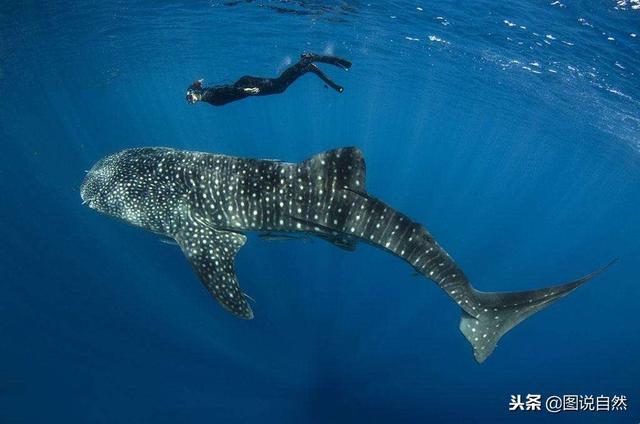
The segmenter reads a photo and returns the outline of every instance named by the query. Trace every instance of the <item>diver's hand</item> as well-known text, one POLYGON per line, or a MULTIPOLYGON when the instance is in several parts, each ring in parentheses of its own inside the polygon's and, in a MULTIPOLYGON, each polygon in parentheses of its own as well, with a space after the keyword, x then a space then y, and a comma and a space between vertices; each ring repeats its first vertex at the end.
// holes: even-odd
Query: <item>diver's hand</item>
POLYGON ((258 94, 260 91, 260 89, 256 87, 250 87, 246 88, 243 88, 243 91, 252 94, 258 94))
POLYGON ((198 79, 187 88, 189 89, 194 90, 199 90, 203 89, 203 87, 204 79, 198 79))

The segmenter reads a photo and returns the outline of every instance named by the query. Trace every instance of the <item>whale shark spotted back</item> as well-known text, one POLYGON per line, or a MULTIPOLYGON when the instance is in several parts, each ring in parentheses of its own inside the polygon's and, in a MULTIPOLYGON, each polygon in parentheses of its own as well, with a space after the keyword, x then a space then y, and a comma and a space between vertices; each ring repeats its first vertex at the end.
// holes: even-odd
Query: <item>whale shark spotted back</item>
POLYGON ((552 287, 522 292, 486 293, 475 290, 459 267, 423 226, 367 193, 365 186, 366 169, 361 150, 349 147, 321 153, 299 163, 243 158, 162 148, 129 149, 104 158, 91 169, 81 187, 81 199, 93 209, 175 240, 179 245, 205 287, 224 308, 240 318, 251 319, 254 315, 239 285, 235 271, 235 256, 246 241, 244 231, 273 234, 302 233, 319 237, 343 249, 354 250, 358 242, 364 242, 385 250, 405 260, 420 274, 433 281, 447 293, 462 309, 460 329, 472 346, 476 360, 481 363, 492 353, 498 340, 515 325, 571 292, 605 269, 599 270, 576 281, 552 287))

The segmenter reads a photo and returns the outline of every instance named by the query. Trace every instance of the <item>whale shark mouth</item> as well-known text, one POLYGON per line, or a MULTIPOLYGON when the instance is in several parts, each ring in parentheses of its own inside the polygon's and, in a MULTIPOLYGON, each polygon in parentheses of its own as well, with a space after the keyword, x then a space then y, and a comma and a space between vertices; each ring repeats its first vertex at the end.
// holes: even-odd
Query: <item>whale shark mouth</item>
POLYGON ((93 199, 93 197, 89 197, 87 191, 87 187, 86 180, 81 187, 80 190, 80 196, 82 200, 82 205, 86 205, 91 208, 92 207, 91 203, 93 199))
POLYGON ((88 172, 83 181, 80 187, 80 196, 82 200, 82 204, 85 205, 90 204, 92 197, 90 197, 88 191, 89 191, 89 187, 92 176, 91 172, 88 172))
POLYGON ((114 179, 121 164, 119 160, 123 157, 123 152, 119 152, 108 156, 98 161, 88 170, 80 187, 80 196, 84 204, 95 209, 95 205, 92 206, 94 200, 101 199, 101 195, 109 189, 109 183, 114 179))

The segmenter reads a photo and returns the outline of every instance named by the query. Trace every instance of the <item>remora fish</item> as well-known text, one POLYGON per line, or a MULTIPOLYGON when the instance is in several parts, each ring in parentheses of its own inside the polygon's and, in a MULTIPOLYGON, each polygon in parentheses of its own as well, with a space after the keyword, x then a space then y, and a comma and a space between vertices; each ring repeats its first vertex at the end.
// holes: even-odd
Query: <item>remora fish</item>
POLYGON ((252 319, 254 314, 239 287, 234 268, 234 257, 246 240, 244 232, 251 231, 273 233, 305 233, 323 238, 344 249, 353 250, 357 241, 363 241, 383 249, 405 260, 418 272, 438 284, 462 309, 460 329, 473 347, 476 360, 481 363, 492 353, 498 340, 518 323, 579 287, 605 268, 572 282, 552 287, 522 292, 479 292, 472 287, 462 271, 423 226, 365 192, 365 166, 361 151, 356 148, 342 148, 319 154, 297 164, 270 160, 258 160, 162 148, 138 148, 127 150, 108 156, 96 163, 87 175, 81 187, 81 200, 95 210, 176 240, 204 285, 222 306, 238 317, 252 319))

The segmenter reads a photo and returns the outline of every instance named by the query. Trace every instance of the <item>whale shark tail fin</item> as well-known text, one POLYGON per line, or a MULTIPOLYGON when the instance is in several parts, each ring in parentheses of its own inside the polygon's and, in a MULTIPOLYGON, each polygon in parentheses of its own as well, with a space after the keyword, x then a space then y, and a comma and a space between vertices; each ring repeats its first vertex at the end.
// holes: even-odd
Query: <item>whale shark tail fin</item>
POLYGON ((474 291, 474 296, 481 309, 475 316, 463 310, 460 326, 461 331, 473 347, 475 359, 478 363, 482 363, 494 350, 499 339, 511 329, 530 316, 565 296, 594 277, 602 273, 617 261, 616 259, 600 269, 577 280, 564 284, 535 290, 519 292, 484 292, 474 291))

